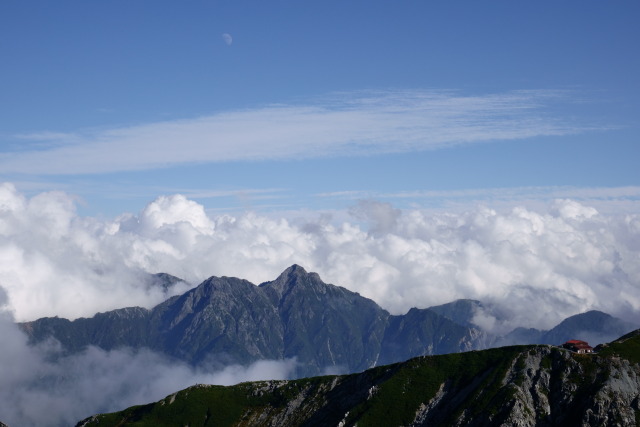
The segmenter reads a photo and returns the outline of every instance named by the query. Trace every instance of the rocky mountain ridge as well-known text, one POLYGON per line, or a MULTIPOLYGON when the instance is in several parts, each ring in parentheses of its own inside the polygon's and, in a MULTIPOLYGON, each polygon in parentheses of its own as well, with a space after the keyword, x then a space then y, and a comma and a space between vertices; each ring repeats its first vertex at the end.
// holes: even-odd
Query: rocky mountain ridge
MULTIPOLYGON (((34 343, 53 337, 60 342, 65 354, 81 351, 91 344, 107 350, 123 347, 141 348, 146 347, 194 365, 223 366, 230 363, 247 364, 259 360, 297 358, 297 377, 331 373, 358 372, 371 367, 403 361, 415 356, 441 354, 484 349, 501 345, 542 343, 559 344, 569 339, 578 338, 588 329, 602 336, 604 341, 628 332, 634 327, 601 312, 591 312, 569 318, 550 331, 516 330, 505 337, 493 336, 473 322, 478 310, 491 310, 475 300, 461 300, 428 309, 413 308, 403 315, 392 315, 372 301, 344 288, 324 283, 316 273, 308 273, 300 266, 292 265, 275 280, 257 286, 245 280, 229 277, 212 277, 181 295, 172 297, 150 310, 138 307, 125 308, 71 321, 59 318, 45 318, 20 325, 34 343)), ((180 280, 172 276, 156 275, 159 281, 164 279, 172 283, 180 280)))
MULTIPOLYGON (((629 323, 603 312, 595 310, 591 310, 568 317, 549 330, 543 330, 532 328, 518 327, 503 335, 488 336, 487 347, 503 346, 507 345, 544 344, 558 345, 570 339, 578 337, 585 341, 596 343, 608 342, 640 326, 640 324, 629 323)), ((480 301, 468 299, 460 299, 447 304, 431 307, 429 309, 461 325, 483 330, 481 326, 477 324, 476 317, 489 317, 500 323, 508 323, 507 317, 494 307, 484 304, 480 301)))
POLYGON ((556 347, 544 345, 503 347, 481 351, 415 358, 401 363, 374 368, 358 374, 319 377, 288 381, 267 381, 244 383, 229 387, 197 385, 173 394, 155 403, 133 407, 117 413, 96 415, 79 422, 77 426, 162 426, 166 425, 217 426, 331 425, 346 426, 487 426, 502 425, 525 426, 640 426, 640 330, 602 348, 599 355, 581 355, 556 347))
POLYGON ((460 325, 427 309, 414 309, 402 316, 391 315, 372 301, 344 288, 324 283, 317 274, 306 272, 302 267, 295 265, 286 270, 275 280, 257 286, 245 280, 228 277, 213 277, 185 293, 171 298, 150 310, 137 307, 121 309, 71 321, 59 318, 45 318, 20 325, 34 343, 54 337, 66 353, 79 352, 91 344, 108 350, 120 347, 149 348, 195 365, 220 366, 230 363, 246 364, 263 359, 297 358, 297 376, 316 375, 325 372, 353 372, 426 354, 440 354, 464 351, 482 347, 485 334, 480 330, 460 325))

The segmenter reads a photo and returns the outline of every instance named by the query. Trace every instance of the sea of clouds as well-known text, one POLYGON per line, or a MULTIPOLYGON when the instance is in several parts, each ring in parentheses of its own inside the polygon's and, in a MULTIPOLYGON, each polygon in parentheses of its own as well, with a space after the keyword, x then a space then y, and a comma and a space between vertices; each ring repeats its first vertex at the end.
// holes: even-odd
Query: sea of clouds
POLYGON ((482 315, 476 320, 497 333, 520 326, 548 329, 566 317, 595 308, 636 323, 640 316, 640 214, 601 214, 594 208, 569 199, 554 201, 539 209, 519 207, 497 210, 482 206, 462 212, 434 212, 398 209, 389 204, 370 200, 360 202, 344 215, 308 214, 295 219, 249 212, 236 215, 209 215, 203 206, 180 195, 158 197, 137 214, 124 214, 112 220, 77 215, 75 198, 62 192, 46 192, 28 198, 10 184, 0 184, 0 326, 4 344, 0 356, 0 420, 17 425, 57 425, 98 412, 151 401, 194 383, 229 383, 258 378, 286 378, 292 371, 293 361, 262 361, 258 365, 229 367, 224 371, 198 371, 149 352, 121 350, 109 352, 94 348, 77 355, 60 359, 49 357, 56 349, 55 342, 31 348, 13 322, 52 316, 75 318, 125 306, 153 306, 169 296, 161 287, 149 286, 146 273, 166 272, 186 280, 170 291, 178 294, 212 276, 236 276, 258 283, 276 278, 285 268, 295 263, 320 274, 322 280, 359 292, 396 315, 414 307, 424 308, 462 298, 478 299, 492 306, 501 316, 482 315), (55 422, 44 422, 47 413, 55 422))
POLYGON ((216 369, 196 368, 148 350, 122 349, 107 351, 92 346, 80 353, 63 357, 56 342, 47 342, 34 346, 28 344, 26 336, 17 328, 10 315, 3 308, 7 295, 0 289, 0 336, 2 340, 2 349, 0 353, 0 420, 10 426, 71 426, 90 415, 124 409, 135 404, 141 404, 159 400, 172 393, 198 383, 228 385, 246 381, 290 378, 295 369, 296 359, 259 361, 247 366, 231 365, 216 369))
POLYGON ((339 223, 326 214, 289 219, 249 212, 237 215, 208 215, 203 206, 180 195, 162 196, 149 203, 139 214, 125 214, 110 220, 78 216, 74 197, 60 192, 46 192, 27 198, 8 183, 0 186, 0 285, 8 294, 8 307, 19 322, 46 316, 75 318, 125 306, 153 306, 168 297, 160 287, 150 287, 143 278, 145 273, 167 272, 187 281, 172 291, 177 294, 213 275, 241 277, 256 283, 275 279, 285 268, 295 263, 318 273, 325 282, 343 286, 370 298, 396 315, 414 307, 424 308, 462 298, 478 299, 502 309, 510 320, 510 326, 549 328, 568 316, 595 308, 630 320, 640 312, 640 214, 602 215, 595 208, 570 200, 557 200, 536 211, 520 207, 497 211, 484 206, 457 213, 399 210, 384 202, 361 201, 339 223))

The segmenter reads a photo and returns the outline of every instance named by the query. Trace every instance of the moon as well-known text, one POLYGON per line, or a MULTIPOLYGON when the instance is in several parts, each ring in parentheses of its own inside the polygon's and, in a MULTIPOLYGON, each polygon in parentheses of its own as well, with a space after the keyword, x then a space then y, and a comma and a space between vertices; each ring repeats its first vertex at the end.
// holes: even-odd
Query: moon
POLYGON ((226 45, 230 46, 233 42, 233 39, 231 35, 227 33, 223 33, 222 36, 221 36, 226 45))

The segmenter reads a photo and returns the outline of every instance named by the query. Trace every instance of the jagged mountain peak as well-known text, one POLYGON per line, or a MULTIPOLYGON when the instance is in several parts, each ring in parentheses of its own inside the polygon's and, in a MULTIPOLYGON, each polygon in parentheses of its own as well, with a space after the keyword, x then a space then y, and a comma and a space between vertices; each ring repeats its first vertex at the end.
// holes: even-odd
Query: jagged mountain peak
POLYGON ((212 277, 181 295, 172 297, 149 311, 141 309, 128 309, 116 313, 73 322, 63 319, 52 321, 42 319, 22 326, 35 343, 53 335, 71 352, 81 351, 89 345, 97 345, 106 349, 128 346, 136 348, 147 347, 195 365, 202 363, 234 363, 247 364, 262 359, 297 358, 296 376, 322 373, 326 369, 354 372, 379 364, 399 361, 415 355, 454 352, 478 347, 473 332, 427 310, 415 310, 415 316, 392 316, 373 301, 345 288, 323 282, 318 274, 308 272, 298 265, 291 265, 276 280, 258 286, 246 280, 230 277, 212 277))
POLYGON ((298 275, 304 275, 308 274, 306 270, 301 266, 297 264, 293 264, 282 272, 281 275, 289 275, 293 274, 298 275))
POLYGON ((149 286, 156 286, 161 288, 165 291, 170 289, 177 284, 185 281, 179 277, 163 272, 158 273, 150 274, 149 282, 149 286))
POLYGON ((220 277, 216 276, 212 276, 207 279, 197 286, 196 289, 201 287, 211 289, 224 288, 238 286, 244 286, 249 284, 254 285, 247 280, 235 277, 223 276, 220 277))
POLYGON ((273 281, 265 282, 259 285, 262 288, 273 290, 277 295, 278 300, 291 291, 293 288, 301 286, 308 288, 325 288, 332 285, 325 284, 316 272, 307 272, 304 268, 296 264, 294 264, 285 270, 273 281))
MULTIPOLYGON (((468 322, 475 319, 476 309, 488 309, 486 305, 474 300, 462 300, 430 309, 413 309, 404 315, 391 315, 373 301, 345 288, 323 282, 318 274, 308 272, 301 266, 294 264, 281 273, 275 280, 257 286, 246 280, 233 277, 212 277, 181 295, 174 296, 150 310, 139 308, 128 308, 97 315, 89 319, 41 319, 21 325, 35 344, 53 335, 69 353, 81 351, 91 344, 108 350, 125 346, 136 348, 147 347, 193 364, 230 362, 248 364, 261 359, 297 358, 298 364, 295 375, 317 374, 328 368, 354 372, 384 363, 396 362, 417 355, 446 353, 485 348, 493 344, 493 337, 468 322), (437 313, 438 308, 445 309, 442 314, 437 313)), ((599 336, 595 339, 582 333, 583 329, 572 328, 558 337, 552 337, 552 343, 561 343, 569 339, 584 339, 595 344, 603 341, 599 336)), ((634 328, 620 328, 615 323, 601 322, 610 326, 611 331, 623 329, 619 336, 634 328)))
POLYGON ((308 272, 301 266, 297 264, 293 264, 293 265, 284 270, 280 275, 274 282, 298 283, 298 280, 303 279, 307 279, 321 282, 320 276, 314 272, 308 272))
POLYGON ((184 312, 202 311, 207 307, 211 307, 222 302, 224 306, 228 306, 231 300, 254 294, 256 286, 252 283, 243 279, 233 277, 221 276, 223 277, 212 276, 194 288, 181 295, 168 300, 156 307, 163 311, 162 307, 171 308, 172 311, 178 310, 184 312))

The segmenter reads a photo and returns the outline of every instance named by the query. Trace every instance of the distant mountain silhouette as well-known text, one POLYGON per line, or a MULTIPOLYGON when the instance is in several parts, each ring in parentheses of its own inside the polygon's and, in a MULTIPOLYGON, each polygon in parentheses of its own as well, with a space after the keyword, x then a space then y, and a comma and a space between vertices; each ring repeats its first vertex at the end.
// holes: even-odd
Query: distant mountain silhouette
MULTIPOLYGON (((274 280, 257 286, 245 280, 229 277, 212 277, 181 295, 172 297, 150 310, 138 307, 123 308, 72 321, 60 318, 44 318, 21 324, 33 343, 52 337, 58 340, 66 353, 79 352, 91 344, 107 350, 123 347, 141 348, 146 347, 194 365, 223 366, 230 363, 245 364, 264 359, 297 358, 299 376, 317 375, 326 372, 357 372, 379 365, 403 361, 416 356, 452 353, 513 344, 560 344, 570 339, 581 339, 596 345, 622 335, 637 327, 601 312, 593 311, 570 317, 549 331, 519 328, 502 337, 493 336, 473 323, 478 310, 490 310, 479 301, 461 300, 425 309, 413 308, 403 315, 392 315, 372 301, 342 287, 324 283, 316 273, 309 273, 299 266, 294 264, 274 280)), ((169 275, 156 275, 157 286, 171 286, 181 280, 169 275)))
POLYGON ((401 361, 419 355, 452 353, 482 348, 487 336, 481 330, 459 324, 430 310, 411 309, 406 315, 393 316, 372 301, 344 288, 324 283, 316 273, 308 273, 300 266, 292 265, 275 280, 257 286, 245 280, 228 277, 212 277, 182 295, 173 297, 150 310, 138 307, 120 309, 72 321, 60 318, 44 318, 21 324, 34 343, 54 336, 67 352, 77 352, 92 344, 107 350, 122 347, 147 347, 192 364, 223 365, 230 363, 246 364, 261 359, 298 358, 298 376, 316 375, 325 372, 357 372, 377 365, 401 361))
POLYGON ((625 334, 639 326, 621 320, 601 311, 592 310, 587 312, 575 315, 568 318, 563 321, 555 327, 544 333, 539 342, 545 344, 559 345, 571 339, 578 339, 595 344, 605 343, 625 334))

